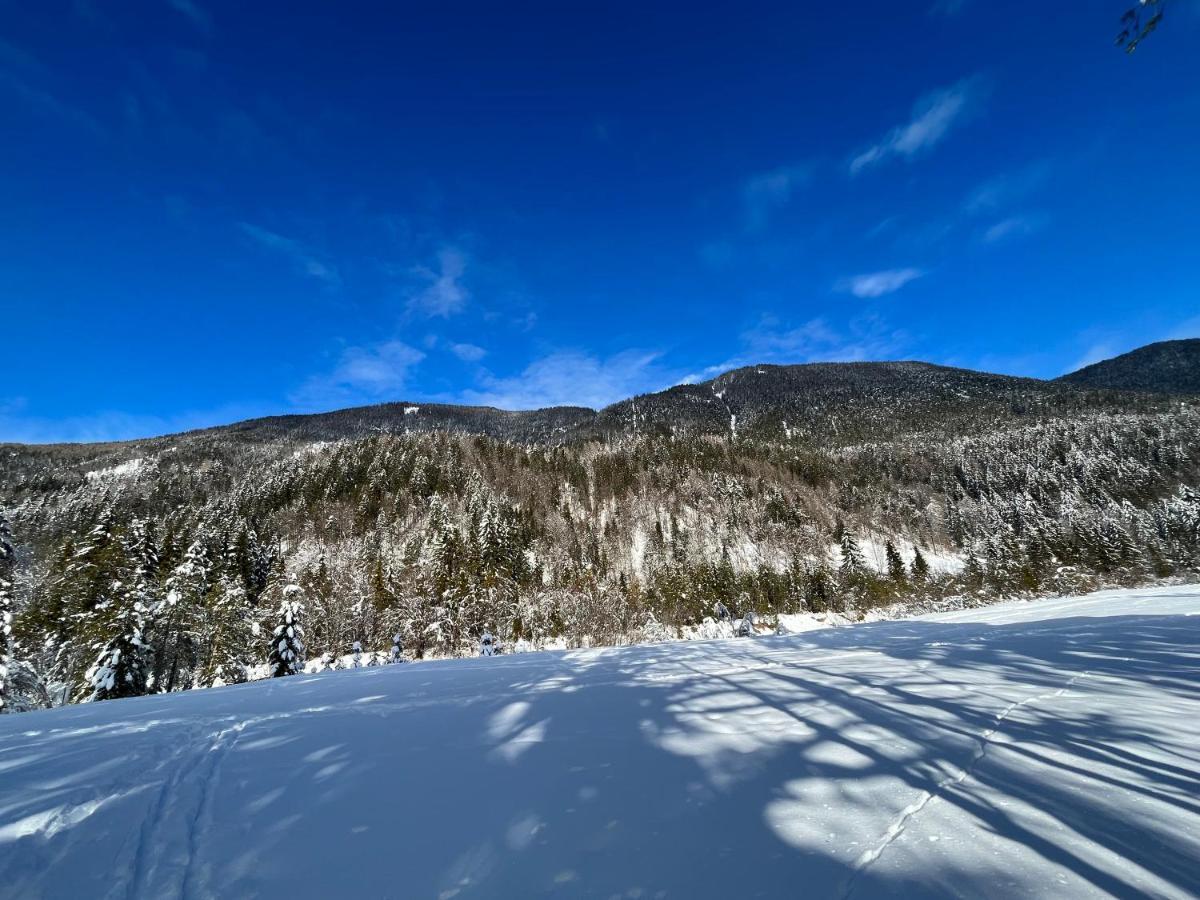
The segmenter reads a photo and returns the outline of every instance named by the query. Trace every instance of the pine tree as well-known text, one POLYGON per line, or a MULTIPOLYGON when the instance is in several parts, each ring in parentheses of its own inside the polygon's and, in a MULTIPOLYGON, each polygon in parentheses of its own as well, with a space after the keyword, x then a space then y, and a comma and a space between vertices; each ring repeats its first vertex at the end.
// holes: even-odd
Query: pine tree
POLYGON ((182 561, 172 572, 167 580, 165 597, 154 614, 155 626, 154 642, 157 647, 154 671, 154 689, 170 692, 179 684, 190 684, 206 643, 207 617, 206 607, 212 579, 212 567, 206 546, 201 540, 195 540, 189 546, 182 561))
POLYGON ((983 586, 985 578, 985 571, 973 547, 967 554, 961 576, 963 583, 968 590, 980 590, 983 586))
POLYGON ((885 554, 888 573, 889 578, 895 583, 900 584, 906 580, 906 569, 902 558, 891 540, 888 540, 885 545, 885 554))
POLYGON ((807 573, 805 589, 806 601, 808 608, 811 612, 826 612, 831 609, 833 592, 830 575, 825 566, 818 566, 813 568, 807 573))
POLYGON ((911 572, 912 578, 915 582, 922 583, 927 582, 930 572, 929 565, 919 548, 914 548, 914 557, 911 566, 911 572))
POLYGON ((209 641, 204 661, 196 677, 196 684, 204 687, 241 683, 247 680, 253 641, 252 611, 246 590, 238 573, 227 570, 220 575, 215 586, 208 596, 208 608, 206 617, 209 633, 209 641))
POLYGON ((272 634, 268 663, 271 677, 279 677, 297 674, 303 671, 305 656, 302 625, 303 605, 302 601, 303 591, 298 585, 290 584, 283 589, 283 599, 277 617, 278 623, 272 634))
POLYGON ((840 541, 841 557, 841 563, 840 570, 843 577, 848 580, 853 580, 861 576, 865 567, 861 551, 852 533, 848 530, 844 530, 840 541))
POLYGON ((122 611, 115 618, 116 634, 103 646, 86 677, 90 692, 88 699, 94 701, 139 696, 147 692, 149 649, 143 639, 144 619, 144 609, 139 602, 134 601, 129 608, 122 611))
POLYGON ((479 655, 485 657, 490 657, 495 655, 496 651, 495 640, 491 632, 485 630, 482 635, 480 640, 479 655))
POLYGON ((398 633, 393 635, 391 650, 389 654, 389 663, 395 664, 404 662, 402 636, 398 633))
POLYGON ((12 651, 12 610, 15 555, 9 523, 0 511, 0 714, 8 710, 6 701, 8 673, 12 651))
POLYGON ((122 583, 128 574, 128 565, 120 533, 111 510, 106 507, 101 511, 89 533, 74 551, 56 588, 62 593, 58 604, 64 619, 58 629, 61 640, 57 646, 55 667, 68 693, 85 694, 91 689, 86 680, 79 681, 95 651, 110 639, 125 588, 122 583))

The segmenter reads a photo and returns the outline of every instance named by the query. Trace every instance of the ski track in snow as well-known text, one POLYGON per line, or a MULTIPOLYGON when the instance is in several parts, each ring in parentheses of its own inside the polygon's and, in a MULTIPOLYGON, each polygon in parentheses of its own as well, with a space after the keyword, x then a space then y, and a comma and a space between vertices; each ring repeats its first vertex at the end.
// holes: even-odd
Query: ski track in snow
POLYGON ((0 717, 0 899, 63 897, 394 897, 591 896, 692 897, 817 896, 1200 896, 1200 808, 1189 802, 1200 786, 1200 588, 1186 585, 1025 602, 794 635, 607 648, 379 667, 0 717))

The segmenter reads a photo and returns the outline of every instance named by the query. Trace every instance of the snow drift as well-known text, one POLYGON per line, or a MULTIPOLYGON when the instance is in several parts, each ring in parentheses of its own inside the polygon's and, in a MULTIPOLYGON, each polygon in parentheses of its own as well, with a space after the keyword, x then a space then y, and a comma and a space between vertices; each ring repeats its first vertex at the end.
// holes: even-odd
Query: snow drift
POLYGON ((0 895, 8 897, 663 897, 1196 895, 1200 881, 1200 587, 1111 592, 775 637, 400 665, 276 679, 261 683, 0 717, 0 895))

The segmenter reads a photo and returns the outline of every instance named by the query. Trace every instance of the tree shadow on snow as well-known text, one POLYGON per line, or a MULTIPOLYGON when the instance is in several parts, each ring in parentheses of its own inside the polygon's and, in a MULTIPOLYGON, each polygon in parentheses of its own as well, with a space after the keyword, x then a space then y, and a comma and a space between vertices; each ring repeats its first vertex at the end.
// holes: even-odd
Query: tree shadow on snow
MULTIPOLYGON (((1200 894, 1200 616, 1118 616, 993 625, 908 620, 800 636, 387 667, 213 692, 205 703, 186 696, 129 702, 118 725, 88 729, 86 715, 66 741, 0 732, 7 769, 0 766, 0 882, 27 896, 106 886, 112 893, 203 896, 531 897, 544 895, 612 897, 932 896, 1170 892, 1200 894), (108 831, 96 833, 98 815, 50 830, 32 818, 59 803, 108 802, 108 831), (95 792, 108 773, 86 767, 131 751, 145 755, 142 775, 95 792), (46 759, 65 752, 76 771, 50 786, 46 759), (69 839, 73 828, 106 851, 98 863, 69 839), (112 881, 112 860, 128 860, 129 874, 112 881)), ((27 715, 31 735, 51 718, 27 715)), ((69 731, 76 723, 59 716, 53 726, 69 731)))

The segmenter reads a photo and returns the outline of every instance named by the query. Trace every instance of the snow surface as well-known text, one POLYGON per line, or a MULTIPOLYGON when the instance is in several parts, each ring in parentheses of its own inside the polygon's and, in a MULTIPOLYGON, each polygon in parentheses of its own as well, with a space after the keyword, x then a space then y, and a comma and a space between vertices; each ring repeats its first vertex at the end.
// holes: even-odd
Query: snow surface
POLYGON ((0 717, 0 897, 571 897, 1194 896, 1200 893, 1200 586, 1108 592, 772 637, 385 666, 0 717))

